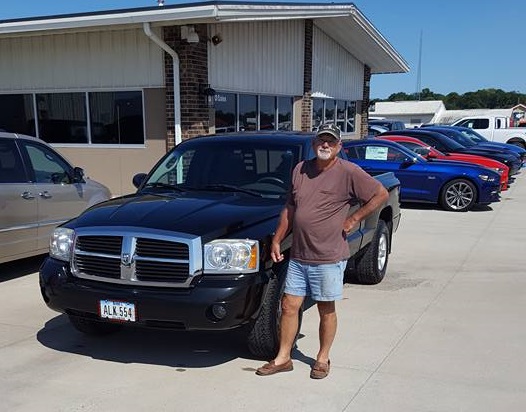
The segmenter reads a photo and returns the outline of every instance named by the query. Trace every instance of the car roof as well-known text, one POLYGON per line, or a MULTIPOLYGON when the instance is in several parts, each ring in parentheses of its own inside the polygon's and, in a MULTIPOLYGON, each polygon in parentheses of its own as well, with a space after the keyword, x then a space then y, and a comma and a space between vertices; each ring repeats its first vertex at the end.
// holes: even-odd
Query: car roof
POLYGON ((20 139, 36 141, 46 144, 43 140, 36 137, 17 133, 7 132, 0 132, 0 138, 11 139, 20 139))

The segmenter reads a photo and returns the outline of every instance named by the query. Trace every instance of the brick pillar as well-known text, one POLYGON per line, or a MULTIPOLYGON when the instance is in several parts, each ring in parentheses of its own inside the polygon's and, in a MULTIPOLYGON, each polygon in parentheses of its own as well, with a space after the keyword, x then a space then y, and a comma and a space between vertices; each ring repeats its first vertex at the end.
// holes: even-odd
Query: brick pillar
POLYGON ((304 47, 304 87, 301 108, 301 131, 306 131, 310 132, 312 128, 312 63, 313 30, 313 20, 305 20, 304 47))
POLYGON ((371 71, 369 66, 364 65, 364 76, 363 93, 360 111, 361 121, 360 126, 360 138, 364 138, 368 133, 368 112, 370 101, 370 89, 371 71))
MULTIPOLYGON (((193 25, 200 39, 199 43, 189 43, 185 40, 181 40, 180 27, 164 27, 164 41, 178 53, 179 60, 180 96, 181 130, 183 140, 200 135, 208 133, 209 129, 211 110, 206 107, 204 96, 199 95, 199 85, 208 83, 208 57, 207 50, 208 44, 207 37, 208 37, 206 24, 193 25)), ((167 124, 168 132, 167 141, 168 149, 173 148, 175 141, 174 137, 175 133, 173 90, 173 62, 169 55, 165 53, 166 98, 167 124)))

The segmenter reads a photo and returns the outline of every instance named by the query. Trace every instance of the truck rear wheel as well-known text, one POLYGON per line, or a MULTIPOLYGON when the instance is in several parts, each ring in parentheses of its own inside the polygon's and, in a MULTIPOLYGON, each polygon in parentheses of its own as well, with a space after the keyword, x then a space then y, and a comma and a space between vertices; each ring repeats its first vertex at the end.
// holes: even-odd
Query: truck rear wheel
MULTIPOLYGON (((281 311, 281 301, 285 284, 285 278, 288 265, 282 265, 277 275, 269 280, 268 288, 258 317, 253 324, 248 334, 248 349, 254 356, 264 359, 273 359, 276 355, 279 349, 279 335, 281 311)), ((303 312, 303 307, 299 311, 298 334, 301 327, 303 312)))
POLYGON ((354 276, 359 283, 362 284, 371 285, 380 283, 383 279, 385 275, 388 261, 390 234, 388 226, 383 220, 379 220, 372 242, 368 245, 364 254, 358 259, 354 276))
POLYGON ((89 335, 96 336, 100 336, 107 335, 113 333, 117 331, 121 328, 121 325, 102 322, 97 321, 75 316, 69 314, 69 319, 74 328, 80 332, 89 335))

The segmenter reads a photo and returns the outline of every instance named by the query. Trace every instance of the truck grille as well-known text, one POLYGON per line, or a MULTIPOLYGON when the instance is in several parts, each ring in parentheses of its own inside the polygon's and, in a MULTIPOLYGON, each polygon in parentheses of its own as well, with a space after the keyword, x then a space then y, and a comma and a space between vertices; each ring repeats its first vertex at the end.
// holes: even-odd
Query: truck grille
POLYGON ((145 234, 137 233, 115 235, 113 229, 110 234, 101 233, 94 234, 92 230, 85 229, 77 231, 72 262, 72 273, 77 277, 106 282, 148 286, 175 287, 188 287, 195 275, 202 271, 201 245, 200 238, 174 237, 163 234, 149 233, 145 234))

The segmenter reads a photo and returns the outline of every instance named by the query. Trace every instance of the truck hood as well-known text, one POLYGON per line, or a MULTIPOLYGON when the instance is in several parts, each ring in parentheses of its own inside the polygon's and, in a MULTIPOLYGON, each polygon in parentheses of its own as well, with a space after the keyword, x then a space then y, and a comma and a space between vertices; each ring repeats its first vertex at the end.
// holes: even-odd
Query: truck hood
POLYGON ((284 204, 284 199, 254 197, 242 194, 222 193, 193 193, 187 192, 179 194, 136 194, 113 199, 96 205, 65 225, 71 228, 101 226, 125 226, 164 230, 197 235, 223 236, 233 233, 242 228, 270 219, 277 218, 284 204))

